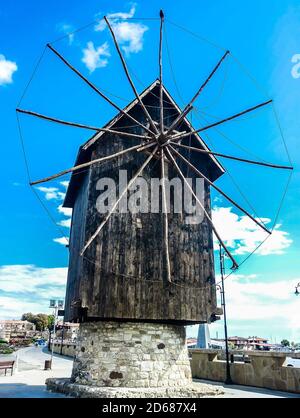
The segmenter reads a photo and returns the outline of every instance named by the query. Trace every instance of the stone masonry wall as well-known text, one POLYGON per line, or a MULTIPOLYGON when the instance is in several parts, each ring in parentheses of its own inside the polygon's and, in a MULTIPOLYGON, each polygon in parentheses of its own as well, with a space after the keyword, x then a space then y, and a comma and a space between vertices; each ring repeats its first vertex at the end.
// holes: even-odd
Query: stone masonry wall
MULTIPOLYGON (((300 393, 300 368, 288 367, 284 365, 286 361, 286 357, 300 358, 300 354, 273 352, 248 351, 243 354, 247 354, 251 363, 236 362, 230 365, 232 381, 236 384, 260 387, 291 392, 300 393)), ((218 360, 218 356, 219 352, 215 350, 196 350, 191 350, 192 358, 191 364, 193 377, 203 379, 224 382, 226 375, 226 362, 218 360)))
POLYGON ((185 330, 183 326, 150 323, 110 322, 92 322, 81 324, 77 341, 77 351, 74 363, 71 381, 79 384, 106 387, 128 387, 132 388, 163 387, 172 387, 185 386, 191 384, 191 372, 185 340, 185 330))

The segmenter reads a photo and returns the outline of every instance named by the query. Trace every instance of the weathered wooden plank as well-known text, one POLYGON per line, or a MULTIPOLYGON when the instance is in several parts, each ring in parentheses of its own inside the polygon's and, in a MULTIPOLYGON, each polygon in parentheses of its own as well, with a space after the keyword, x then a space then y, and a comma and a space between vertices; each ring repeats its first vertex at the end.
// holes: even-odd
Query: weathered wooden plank
MULTIPOLYGON (((97 212, 95 205, 100 192, 96 190, 97 181, 102 177, 110 177, 119 183, 119 169, 128 170, 128 181, 145 160, 145 154, 141 152, 134 156, 130 154, 121 154, 118 159, 90 168, 86 181, 78 191, 73 216, 74 222, 71 235, 70 262, 68 285, 68 301, 71 295, 83 298, 90 317, 103 319, 108 318, 139 320, 152 320, 198 322, 204 321, 215 306, 215 290, 196 289, 204 285, 208 277, 214 277, 213 260, 212 234, 206 219, 200 225, 186 225, 184 215, 170 213, 169 218, 169 240, 170 264, 174 285, 165 286, 161 214, 113 214, 91 247, 89 254, 97 264, 93 266, 78 256, 81 244, 87 240, 104 217, 97 212)), ((135 144, 133 140, 121 140, 116 135, 106 134, 101 137, 101 142, 93 144, 92 160, 109 154, 119 152, 135 144)), ((196 165, 201 163, 201 170, 208 176, 212 166, 206 164, 205 156, 191 156, 191 162, 196 165)), ((160 177, 159 164, 153 164, 145 169, 144 177, 149 183, 151 177, 160 177)), ((205 207, 210 215, 209 186, 205 190, 206 196, 205 207)), ((150 116, 158 120, 159 114, 154 108, 150 116)), ((176 174, 172 167, 169 171, 170 180, 176 174)), ((156 98, 152 97, 150 103, 154 105, 156 98)), ((170 120, 167 126, 174 120, 175 114, 170 120)), ((138 132, 135 127, 131 129, 133 133, 138 132)), ((196 176, 190 172, 189 177, 196 176)), ((184 155, 188 158, 188 150, 184 155)))

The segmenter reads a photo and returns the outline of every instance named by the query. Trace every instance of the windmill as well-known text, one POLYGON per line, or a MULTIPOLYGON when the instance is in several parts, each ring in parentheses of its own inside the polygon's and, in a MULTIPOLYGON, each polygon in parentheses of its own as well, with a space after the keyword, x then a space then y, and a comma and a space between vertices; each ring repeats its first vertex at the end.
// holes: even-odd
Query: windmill
MULTIPOLYGON (((100 356, 86 343, 87 333, 90 338, 92 328, 105 335, 105 324, 109 321, 119 324, 120 328, 113 327, 116 333, 121 332, 123 324, 138 323, 141 330, 147 324, 166 325, 170 327, 212 322, 216 320, 220 311, 217 307, 214 268, 213 233, 219 242, 220 246, 232 263, 232 270, 238 269, 238 263, 215 226, 211 215, 210 188, 214 189, 269 235, 269 229, 214 183, 225 171, 217 156, 245 164, 265 166, 274 169, 290 170, 292 167, 242 158, 232 155, 211 151, 201 137, 202 133, 269 105, 272 101, 266 101, 195 130, 187 118, 193 108, 193 104, 210 82, 231 52, 226 51, 184 108, 180 109, 163 83, 163 58, 162 54, 164 15, 161 10, 158 55, 159 77, 140 94, 134 83, 110 21, 104 17, 128 82, 136 99, 123 109, 113 101, 82 74, 51 45, 47 45, 49 50, 97 94, 119 112, 105 127, 90 126, 58 119, 32 111, 17 108, 17 112, 33 116, 56 123, 93 131, 94 135, 80 147, 75 166, 30 183, 32 187, 72 173, 64 205, 73 209, 70 243, 70 257, 66 301, 65 320, 82 322, 81 350, 79 361, 73 372, 73 381, 86 383, 90 377, 97 386, 109 386, 118 379, 118 386, 130 386, 130 377, 120 371, 119 362, 113 362, 114 370, 103 368, 101 377, 90 370, 89 377, 82 377, 84 358, 89 353, 91 357, 100 356), (142 174, 149 183, 153 174, 161 178, 161 209, 159 213, 133 214, 116 212, 120 205, 128 195, 142 174), (202 224, 186 226, 180 214, 169 213, 167 199, 167 182, 175 175, 179 178, 204 216, 202 224), (106 175, 115 179, 119 168, 126 169, 130 176, 130 180, 105 214, 99 215, 95 207, 98 179, 106 175), (201 178, 204 183, 204 198, 200 199, 186 175, 188 169, 193 175, 193 179, 201 178)), ((165 353, 164 361, 166 369, 171 365, 166 363, 169 353, 164 341, 158 344, 165 353)), ((176 378, 189 381, 190 377, 185 368, 184 377, 178 367, 176 378)), ((159 342, 164 338, 159 327, 157 331, 159 342)), ((182 350, 182 335, 178 347, 182 350)), ((172 385, 172 378, 167 383, 172 385)))

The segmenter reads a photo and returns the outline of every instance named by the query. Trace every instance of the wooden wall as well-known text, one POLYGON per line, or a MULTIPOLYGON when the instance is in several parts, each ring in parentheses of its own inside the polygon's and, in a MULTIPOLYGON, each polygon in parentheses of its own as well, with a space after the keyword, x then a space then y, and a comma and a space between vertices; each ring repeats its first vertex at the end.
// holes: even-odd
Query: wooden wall
MULTIPOLYGON (((100 193, 96 188, 97 180, 102 177, 114 178, 118 184, 120 170, 128 170, 128 181, 143 163, 147 154, 134 152, 91 168, 80 185, 74 205, 72 222, 70 246, 70 260, 66 301, 66 320, 88 320, 107 319, 192 323, 209 322, 216 311, 215 277, 214 272, 212 232, 206 219, 199 225, 186 225, 184 214, 169 214, 169 236, 172 283, 166 282, 162 228, 162 215, 149 213, 141 214, 113 214, 99 235, 87 250, 83 259, 78 253, 104 217, 96 210, 96 200, 100 193), (78 309, 71 308, 72 302, 85 309, 83 319, 78 309)), ((92 159, 113 153, 138 143, 136 139, 126 139, 110 134, 104 134, 93 149, 92 159)), ((150 182, 151 177, 160 178, 160 163, 153 159, 142 175, 150 182)), ((208 176, 211 169, 206 157, 198 154, 188 156, 208 176)), ((210 214, 210 189, 205 186, 205 206, 210 214)), ((165 110, 165 115, 169 113, 169 122, 176 117, 173 109, 165 110)), ((189 177, 193 177, 192 172, 180 163, 180 167, 189 177)), ((171 166, 168 171, 170 180, 178 174, 171 166)), ((134 109, 135 116, 143 121, 139 109, 134 109)), ((156 97, 150 97, 149 102, 154 106, 156 102, 156 97)), ((155 108, 150 108, 154 118, 158 116, 155 108)), ((122 118, 117 126, 125 126, 122 118)), ((132 132, 139 132, 139 128, 133 127, 132 132)))

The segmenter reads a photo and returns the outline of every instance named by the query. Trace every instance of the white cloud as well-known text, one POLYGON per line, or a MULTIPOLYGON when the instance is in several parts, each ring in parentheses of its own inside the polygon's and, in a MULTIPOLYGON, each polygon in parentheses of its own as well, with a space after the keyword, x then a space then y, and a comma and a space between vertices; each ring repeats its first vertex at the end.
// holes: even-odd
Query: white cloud
POLYGON ((0 85, 2 85, 9 84, 13 82, 12 75, 13 77, 14 72, 16 72, 18 68, 16 63, 12 61, 6 60, 5 56, 1 54, 0 55, 0 85))
MULTIPOLYGON (((128 13, 121 12, 111 13, 106 15, 114 31, 117 40, 126 54, 135 53, 140 52, 143 48, 143 40, 144 34, 149 28, 143 24, 135 22, 129 22, 125 20, 131 18, 135 15, 136 7, 134 3, 128 13)), ((108 27, 103 19, 95 27, 95 31, 103 31, 108 27)))
MULTIPOLYGON (((232 207, 215 207, 212 212, 212 217, 217 230, 227 246, 233 249, 234 254, 241 255, 250 253, 256 249, 260 243, 266 239, 267 233, 264 231, 247 216, 239 216, 232 212, 232 207)), ((277 224, 272 234, 267 240, 255 253, 263 256, 272 254, 281 255, 293 242, 289 237, 289 233, 281 230, 281 225, 277 224)), ((260 219, 266 224, 270 223, 270 219, 266 218, 260 219)))
POLYGON ((68 188, 69 184, 69 181, 61 181, 60 184, 61 185, 65 188, 68 188))
MULTIPOLYGON (((284 279, 277 281, 268 281, 258 275, 243 275, 234 273, 225 280, 226 300, 226 306, 229 335, 238 335, 244 337, 254 335, 271 339, 273 336, 273 342, 286 338, 292 341, 300 342, 299 305, 299 299, 295 298, 294 291, 295 285, 299 282, 300 278, 288 279, 284 279)), ((217 331, 220 338, 224 335, 223 320, 214 323, 210 325, 210 331, 211 337, 215 336, 217 331)), ((190 327, 187 334, 197 336, 197 331, 198 327, 190 327)), ((218 306, 221 306, 220 294, 218 291, 218 306)), ((218 283, 220 278, 216 276, 216 282, 218 283)))
POLYGON ((67 35, 68 39, 69 45, 72 45, 74 40, 74 36, 75 36, 73 32, 74 32, 74 28, 72 25, 65 23, 61 23, 57 25, 57 29, 58 31, 67 35))
POLYGON ((58 211, 58 212, 66 216, 71 217, 72 215, 72 209, 70 208, 66 208, 61 205, 57 207, 58 211))
POLYGON ((232 320, 240 321, 246 324, 251 324, 255 328, 254 324, 263 321, 266 325, 269 321, 271 327, 279 322, 282 324, 282 334, 289 332, 293 339, 300 338, 300 325, 298 320, 299 306, 299 301, 294 295, 294 284, 299 282, 299 279, 285 279, 278 281, 267 282, 258 277, 250 276, 236 275, 230 276, 225 282, 228 317, 232 320))
MULTIPOLYGON (((110 20, 115 20, 132 18, 134 16, 136 9, 136 4, 133 4, 129 12, 121 12, 109 13, 107 14, 107 18, 110 20)), ((101 21, 96 25, 95 30, 98 31, 102 31, 106 28, 106 24, 104 20, 102 18, 101 21)))
POLYGON ((61 192, 58 188, 54 187, 46 187, 40 186, 42 187, 37 187, 38 190, 45 194, 45 198, 48 200, 63 200, 65 196, 65 193, 61 192))
POLYGON ((67 238, 61 237, 59 238, 54 238, 53 241, 64 246, 68 245, 69 243, 67 238))
POLYGON ((71 218, 67 219, 65 219, 59 222, 59 225, 64 227, 69 228, 71 227, 71 218))
POLYGON ((105 67, 108 63, 108 57, 110 56, 109 47, 107 42, 103 43, 100 47, 95 48, 93 41, 88 41, 87 46, 83 51, 83 56, 82 61, 86 66, 89 70, 91 72, 95 71, 98 68, 105 67))
POLYGON ((67 268, 44 268, 33 265, 5 265, 0 267, 0 318, 20 318, 23 313, 28 312, 38 313, 42 312, 49 313, 48 305, 51 298, 64 298, 67 275, 67 268))

